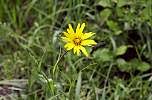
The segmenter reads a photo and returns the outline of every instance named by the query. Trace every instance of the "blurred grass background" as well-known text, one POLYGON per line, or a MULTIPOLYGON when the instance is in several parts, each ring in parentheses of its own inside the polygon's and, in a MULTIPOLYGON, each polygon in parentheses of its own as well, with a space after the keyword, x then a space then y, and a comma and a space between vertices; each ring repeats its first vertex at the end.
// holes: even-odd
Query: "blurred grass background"
POLYGON ((0 90, 0 97, 8 97, 14 100, 22 99, 33 100, 152 100, 152 33, 152 0, 40 0, 0 0, 0 77, 1 81, 17 79, 19 80, 23 79, 27 80, 27 85, 23 87, 23 91, 16 96, 9 96, 10 92, 2 95, 2 90, 0 90), (64 53, 63 47, 64 43, 59 39, 63 31, 65 31, 70 22, 75 28, 78 23, 83 23, 84 21, 87 25, 85 31, 91 31, 96 33, 95 40, 98 44, 94 48, 88 49, 90 52, 91 58, 85 58, 83 55, 78 57, 71 52, 68 52, 59 63, 56 67, 56 69, 53 74, 54 66, 60 54, 64 53))

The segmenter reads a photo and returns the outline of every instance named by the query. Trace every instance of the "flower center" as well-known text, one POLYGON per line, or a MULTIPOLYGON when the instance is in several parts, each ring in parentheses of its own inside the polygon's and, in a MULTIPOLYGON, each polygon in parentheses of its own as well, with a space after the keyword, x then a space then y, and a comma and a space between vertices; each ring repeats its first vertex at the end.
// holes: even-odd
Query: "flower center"
POLYGON ((78 45, 76 46, 80 45, 82 40, 79 38, 75 38, 73 41, 75 45, 78 45))

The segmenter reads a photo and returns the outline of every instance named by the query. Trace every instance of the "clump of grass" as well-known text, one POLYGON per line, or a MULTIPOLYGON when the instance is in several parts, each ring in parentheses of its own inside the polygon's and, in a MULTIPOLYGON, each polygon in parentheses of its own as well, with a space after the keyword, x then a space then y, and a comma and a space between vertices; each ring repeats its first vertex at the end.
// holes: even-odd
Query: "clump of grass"
MULTIPOLYGON (((64 100, 64 99, 75 100, 90 100, 94 99, 98 100, 117 99, 123 100, 127 99, 150 100, 152 99, 151 94, 152 94, 151 87, 151 64, 152 58, 151 54, 152 46, 152 33, 151 7, 152 3, 151 0, 143 1, 136 0, 130 1, 118 0, 78 0, 74 1, 70 0, 65 1, 61 0, 47 0, 43 1, 33 0, 15 0, 11 1, 7 0, 1 0, 0 3, 0 72, 1 74, 0 79, 3 80, 24 79, 27 80, 22 92, 20 90, 20 99, 24 99, 39 100, 43 99, 64 100), (87 50, 90 52, 91 57, 88 58, 83 56, 75 56, 69 51, 57 64, 57 60, 64 51, 63 42, 59 40, 62 33, 67 27, 70 22, 74 27, 79 23, 83 23, 84 21, 87 25, 86 31, 91 31, 97 33, 94 38, 97 43, 95 47, 87 50), (53 71, 55 62, 56 64, 55 70, 53 71)), ((6 86, 8 84, 4 83, 0 87, 6 86)), ((19 84, 17 80, 16 83, 19 84)))

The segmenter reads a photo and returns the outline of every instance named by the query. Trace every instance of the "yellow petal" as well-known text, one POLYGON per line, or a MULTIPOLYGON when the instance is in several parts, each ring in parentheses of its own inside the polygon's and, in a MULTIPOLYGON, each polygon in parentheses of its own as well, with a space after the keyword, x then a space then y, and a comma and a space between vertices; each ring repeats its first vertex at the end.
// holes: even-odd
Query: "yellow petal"
POLYGON ((69 37, 69 34, 67 32, 63 32, 64 36, 69 37))
POLYGON ((68 27, 67 31, 70 35, 71 33, 71 32, 69 28, 68 27))
POLYGON ((69 38, 65 37, 61 37, 63 41, 68 42, 73 41, 69 38))
POLYGON ((90 33, 86 33, 82 35, 82 39, 87 39, 94 35, 96 33, 88 32, 90 33))
POLYGON ((80 54, 80 48, 81 47, 77 46, 76 50, 77 52, 78 57, 80 54))
MULTIPOLYGON (((74 37, 75 39, 75 35, 76 34, 72 33, 63 32, 63 33, 66 37, 63 38, 62 36, 62 39, 68 41, 72 41, 73 39, 74 37), (69 40, 66 39, 67 37, 68 39, 69 40)), ((69 32, 69 29, 68 30, 69 32)))
POLYGON ((80 47, 79 46, 75 46, 73 50, 74 50, 74 54, 77 53, 77 55, 80 55, 80 47))
POLYGON ((97 44, 94 40, 83 40, 81 43, 81 45, 85 46, 89 46, 97 44))
POLYGON ((80 49, 84 55, 88 57, 88 54, 86 50, 83 46, 80 46, 80 49))
POLYGON ((81 26, 80 24, 80 22, 77 26, 76 30, 76 34, 79 38, 80 37, 84 34, 82 33, 85 26, 85 24, 84 22, 81 26))
POLYGON ((85 25, 85 23, 83 23, 80 28, 80 33, 82 33, 84 29, 85 25))
POLYGON ((74 48, 75 45, 72 43, 68 43, 63 47, 67 49, 65 50, 72 50, 70 49, 74 48))
POLYGON ((74 33, 74 31, 70 23, 69 25, 69 29, 70 33, 74 33))
POLYGON ((80 23, 78 23, 76 30, 77 35, 79 32, 80 27, 80 23))
POLYGON ((75 38, 76 33, 75 35, 75 33, 71 33, 70 35, 69 33, 69 38, 71 38, 71 39, 75 38))
POLYGON ((75 54, 77 50, 77 46, 75 46, 73 50, 74 51, 74 55, 75 54))

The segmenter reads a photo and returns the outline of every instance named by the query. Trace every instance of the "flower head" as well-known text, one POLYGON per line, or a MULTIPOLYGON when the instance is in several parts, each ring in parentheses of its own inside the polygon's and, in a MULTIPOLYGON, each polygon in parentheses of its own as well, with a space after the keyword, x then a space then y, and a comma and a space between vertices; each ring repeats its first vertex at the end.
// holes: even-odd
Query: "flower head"
POLYGON ((86 46, 91 46, 96 44, 97 43, 93 40, 91 39, 87 39, 89 38, 95 34, 95 33, 90 32, 86 33, 83 33, 83 31, 85 27, 85 23, 84 22, 81 26, 80 24, 80 22, 77 26, 76 31, 74 31, 70 23, 69 25, 69 29, 68 27, 67 32, 62 32, 64 33, 64 37, 61 38, 66 42, 65 46, 64 46, 66 50, 71 50, 72 48, 75 55, 75 52, 78 56, 82 50, 82 52, 83 54, 87 56, 88 56, 88 54, 85 48, 83 47, 86 46))

